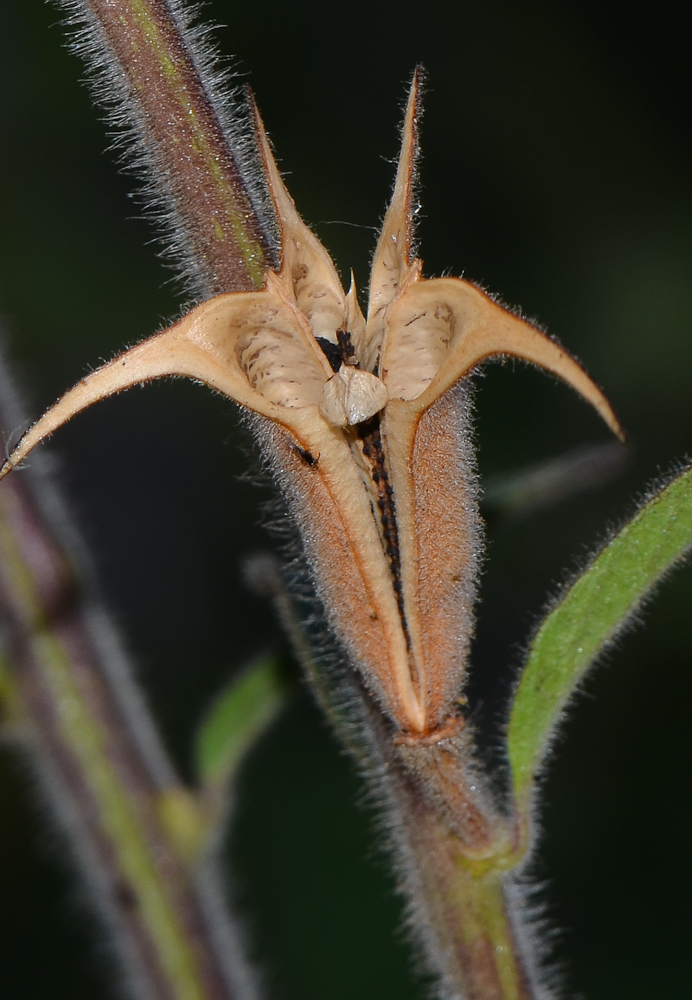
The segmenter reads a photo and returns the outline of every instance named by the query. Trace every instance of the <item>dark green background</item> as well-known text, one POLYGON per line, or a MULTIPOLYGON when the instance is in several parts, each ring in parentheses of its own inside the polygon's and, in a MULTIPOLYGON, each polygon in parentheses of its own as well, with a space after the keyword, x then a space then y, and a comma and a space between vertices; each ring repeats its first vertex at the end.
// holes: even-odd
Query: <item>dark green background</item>
MULTIPOLYGON (((690 52, 683 4, 636 5, 613 2, 455 2, 246 4, 220 0, 210 5, 222 49, 251 80, 299 208, 334 255, 344 275, 352 265, 362 286, 392 177, 404 83, 419 60, 430 72, 423 131, 421 247, 427 273, 464 273, 549 326, 605 386, 631 437, 635 455, 619 481, 527 519, 492 523, 474 661, 474 709, 492 731, 523 642, 550 588, 623 514, 651 479, 692 448, 692 169, 690 52)), ((646 615, 646 627, 628 635, 578 699, 549 774, 542 858, 537 870, 570 990, 591 1000, 676 1000, 690 994, 690 832, 691 578, 687 570, 668 583, 646 615)), ((114 608, 174 754, 187 769, 191 734, 212 692, 254 652, 281 641, 268 610, 242 587, 242 557, 271 543, 259 525, 266 492, 239 478, 249 464, 233 406, 189 384, 174 383, 131 392, 80 417, 53 444, 114 608)), ((0 306, 11 354, 36 413, 93 365, 153 330, 178 310, 180 299, 132 199, 133 181, 118 174, 85 88, 81 63, 65 51, 57 11, 36 0, 1 0, 0 28, 0 306)), ((365 812, 352 804, 358 788, 303 691, 253 757, 245 777, 232 855, 253 943, 276 1000, 398 1000, 425 995, 409 974, 398 909, 365 812)), ((105 1000, 111 996, 80 900, 61 864, 62 844, 27 791, 15 758, 3 752, 0 787, 0 992, 10 1000, 105 1000)), ((566 389, 533 371, 493 365, 478 382, 478 438, 481 472, 502 473, 607 435, 595 416, 566 389)))

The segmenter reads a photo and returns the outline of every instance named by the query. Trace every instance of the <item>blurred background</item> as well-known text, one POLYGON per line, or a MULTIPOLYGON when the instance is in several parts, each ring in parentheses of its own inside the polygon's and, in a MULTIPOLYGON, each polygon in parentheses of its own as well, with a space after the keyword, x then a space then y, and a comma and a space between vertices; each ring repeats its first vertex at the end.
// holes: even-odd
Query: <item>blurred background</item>
MULTIPOLYGON (((419 61, 430 74, 423 121, 420 247, 427 274, 465 274, 549 327, 605 387, 630 436, 629 462, 616 479, 521 518, 489 510, 489 538, 473 664, 471 708, 492 749, 520 651, 547 596, 660 475, 692 449, 692 76, 684 4, 632 5, 609 0, 411 2, 255 4, 217 0, 205 6, 223 52, 254 89, 297 206, 333 254, 344 278, 353 266, 361 290, 390 188, 406 81, 419 61)), ((261 525, 270 492, 246 475, 257 469, 232 404, 180 380, 133 391, 82 416, 51 443, 106 590, 175 760, 189 776, 191 738, 210 698, 256 652, 283 646, 270 611, 243 583, 242 560, 273 543, 261 525)), ((543 846, 536 871, 570 994, 594 1000, 674 1000, 690 992, 690 706, 692 702, 691 573, 684 569, 667 582, 644 615, 646 626, 624 637, 575 703, 546 781, 543 846)), ((3 0, 0 12, 0 308, 6 344, 35 415, 97 362, 158 328, 177 313, 182 297, 132 194, 137 184, 116 169, 99 116, 91 107, 80 60, 66 51, 57 10, 37 0, 3 0)), ((302 688, 244 769, 237 824, 229 844, 233 883, 272 1000, 412 1000, 426 995, 400 929, 400 910, 355 779, 302 688)), ((0 755, 0 939, 3 995, 14 1000, 111 1000, 113 992, 81 901, 62 862, 63 849, 12 752, 0 755)), ((523 366, 491 365, 476 382, 479 467, 487 481, 608 437, 595 415, 566 388, 523 366)))

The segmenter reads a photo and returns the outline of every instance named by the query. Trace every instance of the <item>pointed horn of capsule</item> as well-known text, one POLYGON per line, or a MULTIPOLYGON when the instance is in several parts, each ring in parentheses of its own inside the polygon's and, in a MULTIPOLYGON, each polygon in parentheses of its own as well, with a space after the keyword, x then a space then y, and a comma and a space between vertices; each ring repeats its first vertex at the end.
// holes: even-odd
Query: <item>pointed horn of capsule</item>
POLYGON ((372 372, 375 368, 384 334, 387 309, 399 291, 412 264, 411 257, 413 234, 414 196, 418 147, 418 121, 420 113, 420 93, 422 70, 417 66, 412 81, 405 114, 400 153, 394 189, 378 241, 371 270, 367 321, 367 343, 363 358, 363 366, 372 372))
POLYGON ((382 356, 382 376, 391 397, 415 402, 415 408, 423 411, 444 392, 486 358, 497 356, 513 356, 534 364, 562 379, 592 405, 612 431, 623 441, 624 433, 607 398, 579 364, 558 344, 540 330, 500 306, 473 285, 458 278, 439 278, 428 280, 414 280, 393 306, 382 356))
POLYGON ((411 248, 413 240, 414 191, 416 180, 416 163, 418 155, 418 122, 420 115, 422 69, 416 66, 411 83, 403 125, 401 145, 393 194, 387 210, 373 261, 371 284, 377 292, 380 285, 387 287, 403 273, 410 263, 411 248))
POLYGON ((197 378, 202 378, 199 366, 182 363, 176 339, 171 337, 171 331, 166 331, 121 354, 112 361, 88 375, 66 393, 26 432, 0 469, 0 480, 25 459, 34 448, 80 412, 97 402, 130 387, 167 375, 187 374, 197 378), (194 372, 185 369, 195 368, 194 372))
POLYGON ((605 395, 579 364, 558 344, 540 331, 516 319, 495 328, 482 328, 473 332, 462 346, 454 359, 455 364, 466 373, 472 370, 478 363, 487 358, 500 355, 516 357, 532 363, 562 379, 591 404, 614 434, 624 443, 625 436, 619 421, 605 395))
POLYGON ((202 382, 239 403, 292 429, 300 419, 301 407, 318 402, 328 374, 328 363, 320 361, 318 348, 313 348, 291 308, 286 308, 277 279, 270 275, 265 291, 222 295, 203 303, 167 330, 137 345, 87 376, 63 396, 27 431, 0 470, 0 479, 26 457, 32 449, 75 415, 96 402, 130 387, 165 376, 183 376, 202 382), (253 357, 261 361, 263 350, 272 358, 278 343, 283 350, 285 363, 278 365, 278 376, 265 387, 255 387, 241 365, 237 352, 240 337, 253 344, 253 357))
POLYGON ((280 278, 287 292, 293 295, 296 304, 308 321, 314 335, 324 337, 334 342, 334 331, 340 328, 344 321, 345 295, 331 258, 318 239, 303 221, 280 175, 263 123, 252 94, 248 91, 248 99, 254 122, 255 134, 269 189, 281 230, 281 246, 282 262, 280 278))
POLYGON ((357 357, 360 359, 362 355, 362 347, 366 333, 366 322, 359 305, 354 272, 351 269, 349 289, 345 299, 345 307, 344 326, 351 336, 357 357))

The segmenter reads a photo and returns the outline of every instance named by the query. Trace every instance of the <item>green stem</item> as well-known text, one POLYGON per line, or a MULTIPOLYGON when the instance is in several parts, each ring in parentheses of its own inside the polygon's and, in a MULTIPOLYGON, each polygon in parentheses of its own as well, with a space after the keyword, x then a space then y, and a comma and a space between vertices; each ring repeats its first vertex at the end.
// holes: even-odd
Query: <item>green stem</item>
POLYGON ((469 983, 468 998, 514 1000, 524 1000, 531 995, 524 959, 518 952, 516 935, 512 926, 506 890, 506 874, 495 871, 479 877, 468 871, 460 860, 457 871, 457 877, 451 884, 449 894, 458 916, 457 924, 462 946, 458 949, 467 966, 459 971, 469 983))
POLYGON ((464 996, 465 1000, 532 1000, 536 996, 532 956, 518 924, 511 872, 518 860, 513 830, 477 793, 478 775, 470 785, 464 766, 464 747, 450 742, 429 755, 428 763, 407 761, 397 767, 398 752, 389 755, 387 771, 405 860, 408 856, 408 895, 419 933, 444 987, 444 995, 464 996), (445 787, 454 791, 445 795, 445 787))

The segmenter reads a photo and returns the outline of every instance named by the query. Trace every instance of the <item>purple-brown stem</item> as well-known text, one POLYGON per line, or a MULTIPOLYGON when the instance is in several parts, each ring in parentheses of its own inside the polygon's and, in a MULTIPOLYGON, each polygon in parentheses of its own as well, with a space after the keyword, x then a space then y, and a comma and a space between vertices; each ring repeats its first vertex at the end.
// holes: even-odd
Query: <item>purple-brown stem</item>
POLYGON ((207 295, 262 287, 265 268, 277 263, 273 216, 256 156, 252 128, 243 106, 228 109, 215 93, 214 55, 185 22, 188 15, 178 0, 60 0, 84 30, 77 47, 85 47, 99 79, 98 94, 111 109, 114 123, 125 127, 135 141, 135 159, 141 161, 148 191, 172 231, 173 241, 198 292, 207 295))

